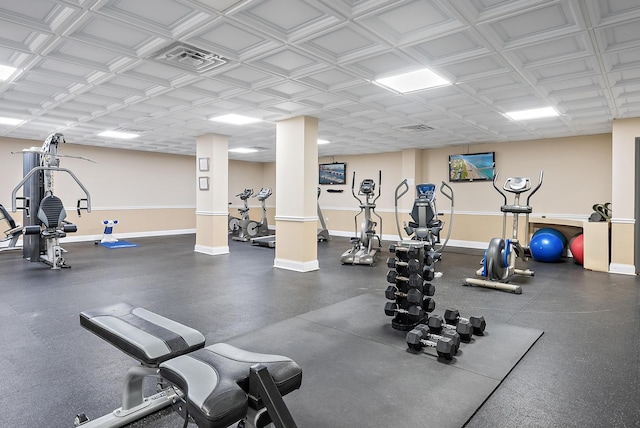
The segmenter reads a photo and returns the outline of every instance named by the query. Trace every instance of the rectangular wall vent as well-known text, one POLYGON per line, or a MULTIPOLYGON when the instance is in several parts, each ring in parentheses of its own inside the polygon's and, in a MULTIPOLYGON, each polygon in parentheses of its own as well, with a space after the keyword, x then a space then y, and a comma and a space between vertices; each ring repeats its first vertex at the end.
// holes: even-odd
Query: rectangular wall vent
POLYGON ((152 58, 158 61, 169 64, 191 71, 198 73, 203 73, 222 66, 228 63, 229 59, 193 46, 180 42, 176 42, 164 48, 152 55, 152 58))

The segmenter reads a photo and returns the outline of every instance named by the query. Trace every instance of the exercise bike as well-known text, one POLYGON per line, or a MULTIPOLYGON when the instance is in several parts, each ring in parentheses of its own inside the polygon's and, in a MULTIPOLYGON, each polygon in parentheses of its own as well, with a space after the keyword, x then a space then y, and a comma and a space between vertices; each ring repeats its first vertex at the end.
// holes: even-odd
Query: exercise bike
MULTIPOLYGON (((453 223, 454 203, 454 197, 452 188, 443 181, 440 187, 440 191, 450 202, 451 209, 450 220, 445 241, 441 243, 440 236, 441 232, 444 227, 444 222, 439 219, 436 204, 436 185, 429 183, 420 184, 416 185, 416 197, 410 214, 413 221, 403 223, 403 228, 405 232, 411 240, 424 241, 429 242, 432 256, 436 260, 440 259, 443 250, 446 246, 449 240, 453 223)), ((398 234, 400 241, 404 240, 401 230, 398 212, 398 200, 409 191, 409 186, 406 178, 397 187, 395 191, 395 215, 398 234)))
POLYGON ((242 208, 238 208, 238 212, 240 213, 241 217, 239 218, 230 216, 228 224, 229 226, 229 234, 232 235, 232 239, 244 241, 248 240, 240 236, 243 232, 242 224, 246 224, 250 221, 249 214, 250 209, 248 205, 248 200, 253 194, 253 189, 249 188, 245 188, 242 192, 236 195, 235 196, 240 198, 243 202, 244 206, 242 208))
POLYGON ((358 264, 373 265, 377 252, 379 252, 381 247, 381 240, 375 229, 378 223, 372 220, 372 214, 379 218, 380 226, 382 230, 382 219, 375 211, 376 204, 375 203, 380 196, 381 174, 379 170, 378 191, 377 197, 375 193, 375 183, 373 179, 364 179, 360 185, 358 195, 365 197, 365 202, 355 194, 355 182, 356 174, 354 170, 352 180, 352 194, 359 203, 360 210, 354 218, 355 228, 355 233, 358 234, 358 216, 364 212, 364 217, 361 223, 359 236, 351 238, 352 248, 341 255, 341 260, 342 264, 358 264))
POLYGON ((262 188, 258 194, 254 195, 261 203, 262 211, 262 217, 260 222, 250 221, 247 225, 247 234, 250 238, 252 245, 256 245, 265 247, 274 248, 276 240, 274 235, 272 235, 268 227, 268 221, 266 213, 266 200, 272 193, 271 188, 262 188))
POLYGON ((541 171, 538 185, 531 190, 532 183, 529 177, 513 177, 507 178, 503 186, 503 190, 514 194, 514 204, 507 204, 507 195, 496 186, 498 174, 494 177, 493 186, 503 197, 504 203, 500 208, 503 215, 503 229, 501 238, 492 238, 481 262, 482 266, 476 274, 486 279, 466 278, 465 285, 474 285, 522 294, 522 290, 519 285, 507 284, 514 275, 533 277, 535 273, 529 269, 516 269, 516 261, 519 257, 526 261, 531 257, 528 232, 529 228, 529 216, 533 210, 529 203, 531 198, 541 187, 543 180, 543 171, 541 171), (524 246, 520 242, 518 235, 519 214, 525 214, 525 228, 526 236, 524 246), (513 226, 511 238, 506 240, 506 224, 508 213, 513 215, 513 226), (530 191, 525 205, 520 205, 520 196, 530 191))

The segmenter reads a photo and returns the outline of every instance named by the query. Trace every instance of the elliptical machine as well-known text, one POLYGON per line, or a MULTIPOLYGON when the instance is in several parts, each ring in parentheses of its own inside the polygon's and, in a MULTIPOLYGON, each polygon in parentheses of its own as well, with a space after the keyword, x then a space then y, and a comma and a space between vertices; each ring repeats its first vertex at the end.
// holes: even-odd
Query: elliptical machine
MULTIPOLYGON (((434 260, 439 260, 443 251, 449 240, 453 223, 454 205, 454 197, 452 188, 443 181, 440 187, 440 191, 446 198, 450 200, 451 210, 450 221, 445 241, 441 243, 440 234, 444 226, 444 222, 439 219, 436 204, 436 185, 429 183, 420 184, 416 185, 416 197, 410 214, 413 220, 402 225, 404 230, 411 240, 426 241, 430 244, 431 254, 434 260)), ((401 241, 404 239, 401 231, 398 210, 398 200, 409 191, 409 186, 406 178, 397 187, 395 191, 395 215, 398 234, 401 241)))
POLYGON ((360 184, 358 195, 365 197, 365 203, 355 194, 355 182, 356 174, 354 170, 352 180, 352 194, 359 203, 360 211, 354 216, 355 229, 355 233, 358 234, 358 216, 364 212, 364 217, 361 223, 359 236, 351 238, 352 248, 341 255, 341 260, 342 264, 357 264, 374 265, 376 253, 381 249, 381 239, 374 229, 378 223, 372 220, 372 214, 379 218, 380 228, 382 228, 382 219, 375 211, 376 204, 375 203, 380 196, 381 174, 379 170, 378 191, 377 197, 375 191, 375 183, 373 179, 364 179, 360 184), (377 245, 373 244, 377 239, 377 245))
POLYGON ((503 215, 503 229, 501 238, 492 238, 481 262, 482 266, 475 274, 487 279, 466 278, 465 284, 497 289, 521 295, 522 291, 520 285, 507 284, 514 275, 534 277, 534 272, 528 269, 517 269, 515 265, 518 257, 526 261, 531 257, 528 232, 529 228, 529 216, 533 208, 529 205, 530 199, 541 187, 543 180, 543 171, 541 171, 538 185, 531 191, 531 179, 527 177, 508 177, 503 186, 503 190, 514 194, 514 204, 508 204, 506 194, 496 186, 498 174, 494 177, 493 186, 503 197, 504 203, 500 208, 503 215), (518 236, 518 222, 520 214, 525 214, 525 244, 521 245, 518 236), (506 223, 508 213, 513 215, 513 226, 511 239, 506 239, 506 223), (520 205, 520 196, 529 191, 525 205, 520 205))

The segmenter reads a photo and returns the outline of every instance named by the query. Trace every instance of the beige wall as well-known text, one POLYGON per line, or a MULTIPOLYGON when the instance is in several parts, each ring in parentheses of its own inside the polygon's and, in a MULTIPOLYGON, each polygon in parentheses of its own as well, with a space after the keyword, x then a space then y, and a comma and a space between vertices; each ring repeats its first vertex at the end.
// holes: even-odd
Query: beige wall
MULTIPOLYGON (((457 154, 495 152, 499 188, 507 177, 518 176, 528 176, 537 184, 540 171, 544 171, 543 185, 530 201, 533 208, 532 218, 541 217, 586 220, 591 213, 593 203, 612 202, 611 134, 589 136, 453 147, 423 151, 423 180, 438 183, 448 177, 448 155, 457 154)), ((502 220, 499 208, 504 202, 502 198, 494 189, 491 182, 478 181, 474 182, 449 182, 455 194, 455 216, 451 239, 465 245, 481 247, 482 243, 502 234, 502 220)), ((448 211, 448 202, 439 194, 437 207, 441 211, 448 211)), ((511 233, 511 222, 507 223, 507 234, 511 233)), ((513 199, 508 197, 508 202, 512 203, 513 199)))
MULTIPOLYGON (((439 183, 447 179, 449 154, 495 151, 500 183, 506 176, 529 175, 536 181, 540 170, 545 172, 543 187, 532 199, 533 218, 542 216, 572 219, 587 219, 594 203, 613 202, 613 216, 620 221, 612 227, 613 240, 612 253, 615 262, 625 265, 632 263, 633 245, 624 237, 633 235, 634 221, 633 158, 635 139, 640 133, 640 118, 614 122, 614 134, 416 150, 421 159, 416 168, 418 181, 439 183)), ((61 166, 72 170, 91 192, 94 211, 78 220, 73 207, 82 193, 66 174, 55 174, 55 190, 68 208, 70 219, 79 223, 79 236, 102 234, 101 220, 117 217, 120 222, 115 233, 157 233, 195 229, 196 170, 194 157, 76 145, 68 143, 60 148, 61 153, 95 159, 96 164, 76 159, 62 158, 61 166)), ((320 202, 328 227, 334 235, 352 236, 355 232, 354 216, 358 211, 357 203, 351 194, 352 173, 356 171, 356 189, 363 178, 374 178, 377 184, 378 170, 382 172, 382 195, 377 202, 377 211, 383 218, 382 233, 387 240, 397 236, 394 214, 394 190, 404 177, 402 152, 359 156, 341 156, 320 158, 319 162, 345 162, 347 166, 347 184, 323 186, 320 202), (328 193, 326 189, 340 189, 343 193, 328 193)), ((469 183, 450 183, 455 193, 455 214, 452 236, 455 244, 472 246, 486 243, 492 237, 501 234, 501 220, 499 208, 503 201, 488 181, 469 183)), ((229 160, 229 187, 230 211, 234 216, 242 203, 234 196, 247 187, 252 187, 257 192, 262 187, 271 187, 275 193, 275 162, 257 163, 229 160)), ((22 160, 20 155, 9 154, 31 146, 40 147, 42 142, 0 138, 0 202, 10 208, 10 192, 22 177, 22 160)), ((269 225, 275 225, 275 195, 267 200, 269 225)), ((438 209, 445 214, 443 219, 450 224, 448 201, 439 194, 438 209)), ((258 220, 261 216, 258 200, 251 198, 251 219, 258 220)), ((15 213, 16 220, 21 221, 21 213, 15 213)))
MULTIPOLYGON (((59 166, 71 170, 89 191, 92 201, 92 213, 83 212, 79 219, 75 210, 77 199, 85 195, 69 175, 63 172, 54 173, 54 190, 56 195, 62 199, 68 214, 68 220, 78 224, 78 233, 69 235, 69 239, 79 239, 83 236, 101 236, 103 231, 102 220, 117 219, 119 223, 114 230, 115 234, 169 234, 195 230, 195 198, 196 186, 195 157, 86 146, 67 143, 57 148, 60 154, 85 157, 96 161, 93 163, 78 159, 62 157, 59 166)), ((42 146, 42 142, 27 140, 0 138, 0 203, 11 209, 11 192, 22 179, 22 156, 10 152, 18 152, 25 148, 42 146)), ((11 213, 16 221, 22 223, 22 212, 11 213)), ((22 188, 16 195, 22 196, 22 188)))

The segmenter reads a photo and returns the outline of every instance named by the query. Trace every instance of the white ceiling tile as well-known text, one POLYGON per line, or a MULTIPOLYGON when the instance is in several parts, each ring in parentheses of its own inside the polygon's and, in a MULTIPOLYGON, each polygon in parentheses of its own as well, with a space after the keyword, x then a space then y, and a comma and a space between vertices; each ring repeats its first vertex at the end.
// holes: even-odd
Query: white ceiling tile
POLYGON ((593 25, 600 26, 613 24, 633 18, 640 18, 640 3, 635 0, 585 0, 586 5, 593 25))
POLYGON ((619 23, 614 25, 593 29, 598 42, 598 46, 601 52, 609 52, 617 50, 626 49, 640 46, 640 41, 637 35, 637 30, 640 26, 640 19, 634 19, 636 20, 619 23))
POLYGON ((424 38, 438 36, 444 33, 461 29, 464 25, 439 2, 432 0, 412 0, 393 3, 389 6, 381 9, 375 14, 371 14, 355 20, 374 34, 384 38, 394 45, 401 45, 413 43, 424 38))
POLYGON ((429 66, 436 66, 448 63, 491 53, 492 49, 488 47, 472 32, 466 29, 455 33, 419 42, 405 47, 402 49, 415 57, 420 58, 429 66))
POLYGON ((310 36, 343 20, 336 14, 332 14, 330 9, 318 2, 310 0, 305 1, 275 0, 266 0, 251 3, 237 12, 230 15, 233 19, 241 24, 250 28, 255 28, 283 41, 292 41, 310 36))
POLYGON ((503 54, 520 68, 527 69, 534 68, 554 63, 587 57, 593 55, 593 51, 589 37, 588 32, 581 32, 575 34, 541 42, 526 45, 504 51, 503 54))
POLYGON ((341 63, 350 61, 381 52, 388 47, 380 43, 376 39, 375 35, 368 33, 359 27, 355 26, 348 26, 344 25, 332 29, 332 31, 308 38, 299 44, 301 48, 306 50, 323 59, 332 63, 341 63))
POLYGON ((463 60, 449 64, 443 67, 439 67, 434 70, 445 77, 449 77, 454 82, 464 82, 470 80, 492 77, 498 74, 511 72, 513 70, 506 61, 497 54, 490 54, 474 58, 463 60))
POLYGON ((570 34, 584 30, 585 26, 580 17, 573 8, 571 2, 553 2, 540 5, 524 11, 492 20, 478 25, 479 30, 488 37, 499 42, 502 48, 506 49, 570 34))
MULTIPOLYGON (((0 128, 0 136, 41 139, 58 129, 84 144, 100 145, 111 144, 94 135, 105 129, 136 129, 144 133, 138 142, 118 142, 114 147, 195 155, 195 137, 209 132, 228 134, 232 145, 264 145, 262 152, 238 159, 264 161, 275 159, 275 122, 302 114, 318 117, 320 131, 329 135, 334 143, 321 149, 322 155, 373 153, 412 147, 420 148, 610 132, 613 118, 640 117, 640 26, 640 3, 633 0, 320 0, 4 0, 0 6, 0 63, 21 67, 11 83, 0 82, 0 114, 27 118, 25 125, 0 128), (455 84, 400 96, 370 83, 373 79, 414 70, 429 65, 455 84), (229 64, 203 72, 154 59, 154 54, 176 43, 193 46, 195 53, 211 52, 229 59, 229 64), (556 106, 563 114, 556 121, 516 124, 501 117, 500 112, 544 105, 556 106), (230 112, 250 115, 269 121, 251 128, 216 125, 207 118, 230 112), (411 132, 405 126, 424 125, 435 128, 428 132, 411 132)), ((198 56, 188 57, 195 65, 198 56)))
POLYGON ((250 27, 242 26, 228 19, 221 18, 211 22, 209 25, 201 26, 198 31, 187 39, 189 43, 209 50, 220 55, 236 61, 241 61, 246 60, 256 55, 269 52, 273 49, 280 47, 282 43, 277 42, 254 30, 250 27))

